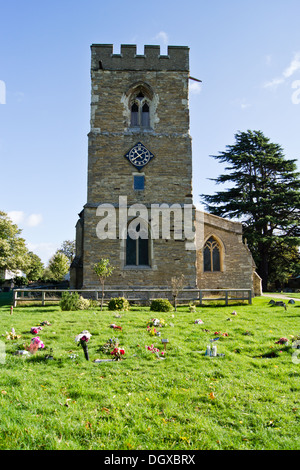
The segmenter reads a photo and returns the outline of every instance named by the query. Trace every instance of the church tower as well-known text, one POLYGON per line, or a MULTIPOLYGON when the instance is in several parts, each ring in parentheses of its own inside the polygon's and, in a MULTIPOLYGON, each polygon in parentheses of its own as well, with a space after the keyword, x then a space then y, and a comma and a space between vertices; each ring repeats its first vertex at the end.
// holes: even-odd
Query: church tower
POLYGON ((196 251, 190 248, 183 228, 186 223, 193 230, 195 213, 192 207, 192 162, 191 139, 189 132, 189 105, 188 96, 189 74, 189 47, 169 46, 167 55, 160 55, 160 46, 145 46, 143 55, 138 55, 134 45, 122 45, 120 54, 113 53, 113 45, 96 44, 91 46, 91 107, 90 130, 88 137, 88 177, 87 200, 77 225, 76 255, 71 272, 71 287, 92 289, 100 287, 92 267, 102 258, 108 258, 115 269, 107 284, 116 287, 165 287, 169 285, 171 277, 184 274, 186 287, 196 287, 196 251))

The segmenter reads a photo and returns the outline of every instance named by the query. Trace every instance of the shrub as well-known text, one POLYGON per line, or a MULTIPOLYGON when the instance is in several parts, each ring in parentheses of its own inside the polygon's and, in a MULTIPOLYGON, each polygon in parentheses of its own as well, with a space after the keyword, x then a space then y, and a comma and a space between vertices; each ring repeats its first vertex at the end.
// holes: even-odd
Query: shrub
POLYGON ((130 305, 128 301, 128 300, 123 297, 118 297, 120 298, 113 298, 109 301, 108 305, 108 309, 111 310, 128 310, 130 309, 130 305))
POLYGON ((76 292, 72 292, 74 293, 68 292, 64 292, 63 291, 62 296, 60 303, 61 310, 66 311, 78 310, 79 294, 76 292))
POLYGON ((77 303, 76 308, 76 310, 86 310, 90 308, 91 303, 89 299, 84 298, 81 296, 80 296, 77 303))
POLYGON ((168 299, 155 299, 151 302, 150 309, 151 311, 162 312, 167 312, 173 310, 173 306, 171 304, 168 299))

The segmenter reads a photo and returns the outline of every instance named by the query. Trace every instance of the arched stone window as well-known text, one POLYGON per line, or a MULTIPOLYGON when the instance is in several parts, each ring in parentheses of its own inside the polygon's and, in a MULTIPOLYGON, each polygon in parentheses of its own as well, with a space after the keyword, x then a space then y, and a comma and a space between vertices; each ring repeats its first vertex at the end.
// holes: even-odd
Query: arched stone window
POLYGON ((151 102, 153 94, 148 85, 144 84, 140 84, 133 87, 133 91, 131 88, 131 94, 129 102, 130 110, 130 127, 137 128, 142 128, 144 129, 151 128, 150 115, 151 102))
POLYGON ((221 247, 219 243, 215 237, 211 236, 206 242, 203 249, 203 258, 204 272, 221 272, 221 266, 222 262, 221 257, 221 247))

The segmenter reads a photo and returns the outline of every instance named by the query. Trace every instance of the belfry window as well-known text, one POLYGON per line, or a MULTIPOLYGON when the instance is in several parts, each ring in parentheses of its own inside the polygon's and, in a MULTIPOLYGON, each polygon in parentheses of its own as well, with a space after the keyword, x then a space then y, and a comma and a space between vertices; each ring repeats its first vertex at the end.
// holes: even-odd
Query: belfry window
POLYGON ((210 237, 206 242, 204 246, 203 253, 204 268, 204 272, 217 272, 221 271, 221 251, 220 246, 216 239, 214 237, 210 237))
POLYGON ((133 99, 131 102, 131 127, 150 128, 150 103, 148 98, 140 91, 133 99))

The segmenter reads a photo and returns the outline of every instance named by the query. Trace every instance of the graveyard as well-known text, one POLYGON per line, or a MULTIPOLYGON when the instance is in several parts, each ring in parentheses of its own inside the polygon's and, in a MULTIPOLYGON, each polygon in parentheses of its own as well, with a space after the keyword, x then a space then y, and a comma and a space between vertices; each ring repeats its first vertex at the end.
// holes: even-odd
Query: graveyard
POLYGON ((271 297, 256 297, 252 303, 242 302, 226 306, 217 303, 206 305, 179 305, 177 309, 163 312, 151 311, 149 306, 131 306, 129 310, 111 310, 105 305, 102 312, 95 304, 86 310, 62 311, 59 305, 21 305, 11 309, 8 303, 0 307, 1 360, 0 364, 1 388, 1 449, 32 450, 269 450, 299 449, 300 397, 298 346, 300 327, 300 309, 299 298, 292 302, 284 301, 286 308, 271 301, 271 297))

